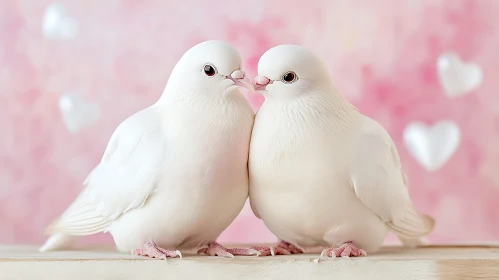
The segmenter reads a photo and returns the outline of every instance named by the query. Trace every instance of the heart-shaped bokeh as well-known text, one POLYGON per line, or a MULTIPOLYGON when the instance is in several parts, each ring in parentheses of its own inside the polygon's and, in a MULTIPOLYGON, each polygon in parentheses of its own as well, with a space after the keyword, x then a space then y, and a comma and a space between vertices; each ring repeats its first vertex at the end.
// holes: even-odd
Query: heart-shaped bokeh
POLYGON ((48 6, 45 11, 42 23, 42 32, 45 37, 50 39, 54 39, 61 40, 70 39, 76 37, 78 30, 78 25, 75 19, 71 18, 67 13, 65 8, 61 5, 55 3, 48 6))
POLYGON ((440 121, 432 126, 428 126, 420 122, 414 122, 408 125, 404 131, 404 143, 411 155, 425 168, 430 171, 436 171, 444 165, 454 153, 458 147, 460 142, 460 130, 458 125, 451 121, 440 121))
POLYGON ((75 133, 83 128, 88 126, 95 121, 100 117, 100 110, 98 105, 90 102, 86 102, 83 98, 78 95, 69 93, 61 95, 59 102, 59 107, 61 114, 63 122, 70 132, 75 133))
POLYGON ((437 67, 440 82, 447 96, 453 98, 465 95, 465 94, 469 93, 482 84, 483 76, 481 68, 476 64, 462 62, 458 55, 454 53, 445 53, 438 58, 437 67))

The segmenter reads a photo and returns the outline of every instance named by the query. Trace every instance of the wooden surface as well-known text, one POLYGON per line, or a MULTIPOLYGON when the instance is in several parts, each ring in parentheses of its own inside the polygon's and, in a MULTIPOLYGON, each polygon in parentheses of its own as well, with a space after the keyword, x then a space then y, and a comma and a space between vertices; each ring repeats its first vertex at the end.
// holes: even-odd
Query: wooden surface
POLYGON ((238 257, 231 259, 203 256, 186 256, 182 259, 154 260, 117 253, 110 249, 81 250, 40 253, 32 246, 0 246, 0 279, 52 279, 76 280, 83 279, 199 279, 207 280, 243 279, 282 279, 293 280, 326 279, 330 280, 351 279, 387 279, 408 280, 414 279, 423 280, 429 279, 448 280, 483 279, 499 279, 499 246, 479 246, 469 245, 467 246, 432 246, 416 249, 404 249, 396 247, 385 247, 378 253, 367 256, 369 257, 344 259, 340 258, 325 260, 318 263, 313 262, 317 255, 301 255, 266 257, 238 257))

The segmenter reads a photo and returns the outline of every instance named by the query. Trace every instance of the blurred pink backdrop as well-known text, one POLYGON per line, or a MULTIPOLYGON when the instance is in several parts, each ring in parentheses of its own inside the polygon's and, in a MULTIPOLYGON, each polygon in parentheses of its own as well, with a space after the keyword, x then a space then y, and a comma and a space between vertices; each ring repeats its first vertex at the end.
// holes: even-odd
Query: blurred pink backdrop
MULTIPOLYGON (((313 1, 280 0, 276 1, 168 1, 158 0, 90 1, 1 0, 0 9, 0 243, 38 243, 44 240, 43 229, 65 208, 81 189, 81 184, 88 173, 99 160, 114 129, 124 118, 156 101, 160 95, 174 64, 184 51, 200 41, 211 39, 226 40, 240 50, 249 76, 254 77, 259 56, 272 46, 284 43, 302 44, 314 51, 325 60, 340 92, 363 112, 381 123, 393 137, 409 177, 411 194, 419 209, 436 217, 437 225, 429 239, 433 242, 485 242, 499 239, 499 32, 499 1, 488 0, 360 1, 335 0, 313 1), (431 134, 427 141, 419 139, 410 153, 410 127, 415 121, 433 125, 443 120, 449 121, 446 128, 431 134), (446 89, 443 83, 460 84, 449 72, 457 71, 463 85, 457 85, 460 94, 446 89), (467 65, 462 65, 445 57, 446 53, 456 53, 467 65), (443 69, 436 67, 440 56, 443 69)), ((252 213, 248 206, 219 239, 223 242, 268 242, 276 239, 252 213)), ((250 101, 257 108, 264 99, 256 95, 250 101)), ((100 235, 92 240, 110 241, 109 235, 100 235)), ((412 126, 412 132, 421 135, 423 128, 412 126)))

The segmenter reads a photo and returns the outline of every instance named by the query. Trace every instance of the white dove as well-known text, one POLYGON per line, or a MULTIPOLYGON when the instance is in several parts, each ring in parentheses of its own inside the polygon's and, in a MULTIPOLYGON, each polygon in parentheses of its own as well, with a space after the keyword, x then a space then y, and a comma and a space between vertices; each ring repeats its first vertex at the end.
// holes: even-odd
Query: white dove
POLYGON ((49 228, 51 236, 39 250, 44 251, 62 248, 70 244, 74 236, 90 235, 100 232, 111 232, 118 250, 154 258, 181 257, 179 250, 194 250, 211 255, 233 257, 232 253, 245 252, 225 248, 214 241, 240 212, 248 196, 248 172, 247 165, 250 137, 254 119, 254 112, 238 87, 254 88, 241 69, 242 63, 239 53, 228 44, 220 41, 207 41, 194 46, 184 54, 174 68, 161 98, 153 105, 133 115, 120 124, 112 136, 101 161, 90 174, 84 183, 85 188, 72 204, 49 228))
POLYGON ((270 247, 255 247, 262 255, 300 253, 322 249, 321 257, 360 256, 378 249, 389 231, 393 231, 406 245, 419 245, 419 238, 428 234, 434 226, 433 219, 417 212, 412 204, 396 147, 387 132, 375 121, 361 114, 335 90, 326 67, 315 55, 303 47, 292 45, 281 45, 268 50, 259 61, 255 89, 264 95, 265 101, 257 113, 251 139, 249 161, 250 183, 250 201, 253 211, 281 241, 270 247))

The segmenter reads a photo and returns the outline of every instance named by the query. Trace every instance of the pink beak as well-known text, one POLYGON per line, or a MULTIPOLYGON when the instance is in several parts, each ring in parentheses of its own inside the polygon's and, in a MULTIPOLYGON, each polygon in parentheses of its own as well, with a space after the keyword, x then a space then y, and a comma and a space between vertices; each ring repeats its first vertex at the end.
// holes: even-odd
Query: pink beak
POLYGON ((264 76, 258 76, 256 77, 255 78, 255 84, 254 86, 255 90, 259 91, 260 90, 265 90, 267 85, 271 84, 271 80, 268 78, 264 76))
POLYGON ((241 70, 236 70, 230 75, 232 76, 226 78, 229 79, 233 81, 235 85, 248 89, 251 92, 255 90, 253 85, 250 80, 246 77, 245 72, 241 70))

